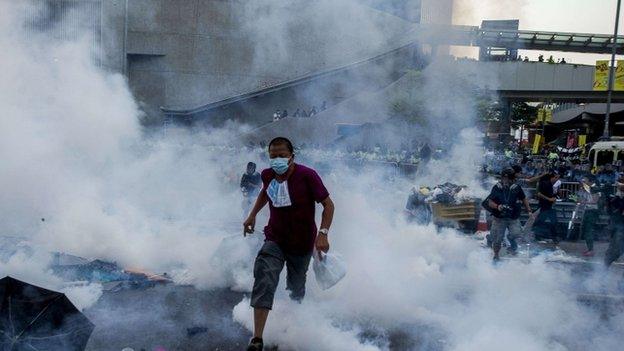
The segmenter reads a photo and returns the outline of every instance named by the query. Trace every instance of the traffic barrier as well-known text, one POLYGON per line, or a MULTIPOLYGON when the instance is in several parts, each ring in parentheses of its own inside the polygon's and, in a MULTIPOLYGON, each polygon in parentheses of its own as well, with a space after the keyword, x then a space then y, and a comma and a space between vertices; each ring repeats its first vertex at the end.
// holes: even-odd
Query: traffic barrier
POLYGON ((488 227, 486 213, 485 209, 481 209, 477 226, 477 231, 480 232, 486 232, 489 230, 488 227))

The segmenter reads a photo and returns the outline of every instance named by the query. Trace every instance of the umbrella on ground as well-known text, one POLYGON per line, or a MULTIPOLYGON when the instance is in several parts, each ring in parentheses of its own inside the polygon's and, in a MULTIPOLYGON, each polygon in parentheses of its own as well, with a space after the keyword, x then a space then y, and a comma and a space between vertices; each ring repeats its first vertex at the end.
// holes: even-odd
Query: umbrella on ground
POLYGON ((66 350, 84 350, 94 326, 70 301, 64 294, 32 285, 7 276, 7 277, 0 279, 0 351, 45 350, 55 351, 66 350))

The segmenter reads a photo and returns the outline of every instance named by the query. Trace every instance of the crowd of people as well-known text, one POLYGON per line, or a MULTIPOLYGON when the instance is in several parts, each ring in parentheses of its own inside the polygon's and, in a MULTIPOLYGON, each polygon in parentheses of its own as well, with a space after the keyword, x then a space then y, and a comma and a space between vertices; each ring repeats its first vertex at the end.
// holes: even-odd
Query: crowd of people
POLYGON ((519 224, 520 212, 523 204, 526 209, 529 219, 527 223, 534 221, 532 225, 528 225, 537 241, 550 240, 556 244, 561 240, 575 238, 570 234, 577 217, 580 224, 579 237, 585 240, 586 248, 582 255, 588 257, 594 256, 594 241, 599 229, 606 229, 611 242, 605 256, 605 262, 608 266, 621 255, 624 249, 624 165, 608 163, 595 167, 581 155, 561 152, 555 147, 546 147, 544 151, 538 155, 531 155, 529 151, 521 148, 514 149, 510 147, 489 160, 499 160, 500 166, 488 169, 500 169, 500 180, 493 189, 484 206, 491 214, 493 218, 490 237, 495 259, 499 258, 501 236, 507 231, 510 244, 508 251, 513 255, 517 247, 516 239, 523 232, 519 224), (571 219, 559 214, 558 203, 569 202, 574 208, 571 219), (602 214, 609 218, 608 226, 596 226, 602 214), (527 204, 530 196, 537 205, 536 212, 527 204), (561 221, 566 222, 567 232, 562 230, 561 221))

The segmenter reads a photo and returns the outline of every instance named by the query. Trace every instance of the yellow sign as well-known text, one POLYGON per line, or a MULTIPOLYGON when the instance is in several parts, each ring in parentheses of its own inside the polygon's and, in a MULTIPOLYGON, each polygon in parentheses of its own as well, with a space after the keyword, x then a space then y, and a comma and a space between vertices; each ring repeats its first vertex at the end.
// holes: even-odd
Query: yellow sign
POLYGON ((586 135, 579 135, 578 138, 578 144, 579 148, 580 146, 584 146, 586 143, 586 135))
POLYGON ((532 154, 537 154, 539 153, 539 149, 541 141, 541 135, 535 135, 534 140, 534 142, 532 150, 532 154))
POLYGON ((624 60, 618 60, 617 62, 617 66, 615 72, 614 90, 619 91, 624 91, 624 60))
POLYGON ((594 79, 593 86, 593 91, 606 91, 608 86, 609 62, 608 60, 597 60, 596 63, 594 79))
POLYGON ((537 122, 543 122, 544 120, 544 109, 540 109, 542 108, 538 109, 537 120, 537 122))
POLYGON ((545 109, 544 115, 545 119, 545 122, 551 123, 552 121, 553 113, 551 109, 545 109))

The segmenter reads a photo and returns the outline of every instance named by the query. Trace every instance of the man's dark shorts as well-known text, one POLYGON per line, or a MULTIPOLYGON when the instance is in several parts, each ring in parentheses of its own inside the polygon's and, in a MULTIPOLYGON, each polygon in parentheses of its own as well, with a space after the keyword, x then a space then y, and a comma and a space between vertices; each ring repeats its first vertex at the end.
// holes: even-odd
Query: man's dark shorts
POLYGON ((284 253, 276 242, 266 241, 258 253, 255 261, 254 270, 254 284, 251 297, 251 306, 255 308, 262 308, 271 309, 273 304, 274 297, 278 284, 280 275, 285 263, 287 268, 287 284, 286 289, 290 291, 290 297, 296 301, 301 301, 305 294, 305 289, 306 275, 312 254, 302 255, 295 255, 284 253))

